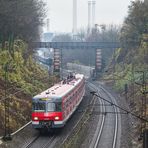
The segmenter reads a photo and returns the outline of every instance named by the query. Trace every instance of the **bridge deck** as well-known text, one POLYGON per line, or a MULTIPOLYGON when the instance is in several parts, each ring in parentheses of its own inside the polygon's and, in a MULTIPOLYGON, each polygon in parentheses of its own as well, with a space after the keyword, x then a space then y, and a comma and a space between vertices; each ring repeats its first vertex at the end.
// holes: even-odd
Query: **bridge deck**
POLYGON ((32 46, 34 47, 32 48, 47 48, 62 49, 109 49, 107 48, 112 49, 118 48, 120 47, 120 43, 118 42, 33 42, 32 46))

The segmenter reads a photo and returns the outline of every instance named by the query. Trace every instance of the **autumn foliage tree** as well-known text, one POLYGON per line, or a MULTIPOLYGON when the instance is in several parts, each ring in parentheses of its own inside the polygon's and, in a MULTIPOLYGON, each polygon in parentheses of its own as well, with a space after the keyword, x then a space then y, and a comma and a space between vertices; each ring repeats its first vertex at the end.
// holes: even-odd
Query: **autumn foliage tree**
POLYGON ((143 34, 148 34, 148 3, 140 1, 133 1, 129 7, 128 15, 125 20, 121 30, 121 42, 124 48, 138 47, 139 46, 143 36, 143 34))
POLYGON ((45 4, 40 0, 0 0, 0 38, 1 42, 10 40, 9 39, 12 35, 14 39, 18 38, 28 42, 31 41, 35 40, 39 38, 39 29, 40 27, 43 23, 43 19, 45 15, 45 11, 44 8, 45 4))

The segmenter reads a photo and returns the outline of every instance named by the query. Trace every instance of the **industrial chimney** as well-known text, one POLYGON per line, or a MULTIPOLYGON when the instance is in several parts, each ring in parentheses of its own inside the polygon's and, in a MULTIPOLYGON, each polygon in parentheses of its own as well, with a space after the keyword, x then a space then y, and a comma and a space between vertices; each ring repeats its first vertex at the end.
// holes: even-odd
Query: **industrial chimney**
POLYGON ((77 0, 73 0, 73 31, 72 29, 73 35, 76 35, 77 27, 77 0))
POLYGON ((88 1, 88 33, 90 33, 91 27, 91 1, 88 1))
POLYGON ((47 22, 47 32, 50 32, 50 19, 48 17, 47 22))
POLYGON ((94 1, 88 1, 88 33, 90 33, 92 28, 96 27, 95 26, 95 9, 96 1, 92 0, 94 1))
POLYGON ((92 26, 94 29, 95 25, 95 7, 96 1, 92 1, 92 26))

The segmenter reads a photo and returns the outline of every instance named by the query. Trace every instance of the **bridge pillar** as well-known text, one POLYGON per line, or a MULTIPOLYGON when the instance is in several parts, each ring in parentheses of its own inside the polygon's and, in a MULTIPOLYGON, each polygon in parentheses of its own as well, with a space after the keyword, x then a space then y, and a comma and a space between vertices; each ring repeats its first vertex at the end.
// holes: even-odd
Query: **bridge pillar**
POLYGON ((61 62, 61 58, 60 49, 54 49, 54 60, 53 65, 54 67, 53 72, 57 74, 58 75, 60 75, 61 62))
POLYGON ((95 65, 96 77, 98 73, 99 72, 100 72, 102 68, 102 58, 101 49, 96 49, 96 54, 95 65))

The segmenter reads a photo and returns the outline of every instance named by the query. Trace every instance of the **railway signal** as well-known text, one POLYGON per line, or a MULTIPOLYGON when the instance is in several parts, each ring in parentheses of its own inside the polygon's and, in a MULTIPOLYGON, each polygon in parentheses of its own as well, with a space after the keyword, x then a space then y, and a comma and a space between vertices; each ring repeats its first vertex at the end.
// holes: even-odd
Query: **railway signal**
POLYGON ((96 49, 96 66, 95 67, 97 72, 101 70, 102 66, 102 60, 101 49, 96 49))
POLYGON ((53 63, 54 67, 54 73, 57 73, 58 76, 60 74, 61 60, 60 49, 54 49, 54 65, 53 63))

